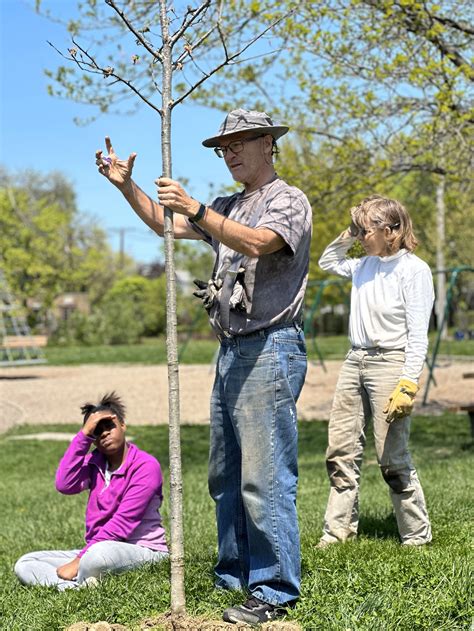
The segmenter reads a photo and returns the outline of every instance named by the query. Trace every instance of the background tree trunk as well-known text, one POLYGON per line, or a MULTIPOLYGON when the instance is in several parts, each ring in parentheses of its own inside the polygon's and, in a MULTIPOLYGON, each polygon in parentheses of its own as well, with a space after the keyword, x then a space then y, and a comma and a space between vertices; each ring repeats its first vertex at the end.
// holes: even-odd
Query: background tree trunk
POLYGON ((440 175, 439 178, 436 191, 436 216, 437 234, 436 257, 436 268, 438 272, 436 276, 436 284, 437 292, 435 308, 437 319, 437 327, 439 331, 443 325, 442 339, 446 339, 447 335, 447 321, 443 324, 443 316, 445 307, 446 295, 446 273, 439 270, 445 270, 445 210, 445 175, 440 175))

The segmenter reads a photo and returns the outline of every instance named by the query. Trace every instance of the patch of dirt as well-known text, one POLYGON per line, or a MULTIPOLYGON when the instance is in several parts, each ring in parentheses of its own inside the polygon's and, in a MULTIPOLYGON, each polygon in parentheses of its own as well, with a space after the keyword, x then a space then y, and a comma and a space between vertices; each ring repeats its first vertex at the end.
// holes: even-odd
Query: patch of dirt
POLYGON ((100 621, 95 623, 79 622, 72 625, 64 631, 129 631, 127 627, 119 624, 110 624, 104 621, 100 621))
MULTIPOLYGON (((185 616, 174 616, 170 614, 164 614, 160 616, 143 622, 141 626, 142 631, 228 631, 231 629, 254 629, 256 627, 242 623, 233 624, 218 620, 208 620, 201 618, 196 618, 185 616)), ((262 631, 302 631, 302 627, 296 623, 292 622, 278 621, 272 621, 259 626, 262 631)))
MULTIPOLYGON (((51 366, 44 365, 32 367, 0 368, 0 433, 15 425, 22 424, 79 424, 81 419, 79 407, 86 401, 94 402, 107 391, 115 390, 122 395, 127 406, 129 425, 150 425, 167 424, 168 418, 167 365, 154 366, 115 364, 113 365, 51 366)), ((463 374, 474 371, 474 362, 467 357, 465 361, 445 362, 436 368, 434 375, 438 385, 431 384, 427 406, 421 406, 428 371, 425 367, 415 407, 415 414, 437 415, 446 410, 458 409, 460 405, 474 402, 473 380, 463 379, 463 374)), ((180 369, 180 408, 182 424, 207 424, 209 420, 209 404, 215 369, 210 365, 182 365, 180 369)), ((310 362, 307 377, 298 405, 298 412, 300 420, 328 419, 339 372, 342 361, 325 361, 326 372, 317 362, 310 362)))
MULTIPOLYGON (((232 624, 217 620, 207 620, 201 617, 198 618, 186 616, 175 616, 169 613, 166 613, 154 618, 143 621, 140 626, 141 631, 214 631, 248 629, 256 628, 243 623, 232 624)), ((95 623, 81 622, 75 623, 64 631, 130 631, 129 628, 119 624, 111 624, 101 621, 95 623)), ((272 621, 264 624, 258 627, 263 631, 302 631, 302 627, 298 624, 293 622, 278 621, 272 621)))

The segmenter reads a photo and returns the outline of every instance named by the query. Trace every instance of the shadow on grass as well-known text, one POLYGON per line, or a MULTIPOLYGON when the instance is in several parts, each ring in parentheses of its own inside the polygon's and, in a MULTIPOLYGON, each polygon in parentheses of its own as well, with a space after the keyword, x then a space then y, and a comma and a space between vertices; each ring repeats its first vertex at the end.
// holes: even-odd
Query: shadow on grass
POLYGON ((384 518, 366 513, 360 516, 359 525, 359 535, 375 539, 399 539, 398 533, 398 529, 395 517, 393 514, 387 514, 384 518))

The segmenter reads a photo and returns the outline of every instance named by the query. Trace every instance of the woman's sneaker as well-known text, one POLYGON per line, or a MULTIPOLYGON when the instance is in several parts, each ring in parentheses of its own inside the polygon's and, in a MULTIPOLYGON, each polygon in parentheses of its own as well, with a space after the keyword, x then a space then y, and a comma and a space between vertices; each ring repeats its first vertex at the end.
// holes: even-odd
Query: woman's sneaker
POLYGON ((285 614, 285 610, 278 606, 272 605, 252 596, 244 604, 226 609, 223 614, 223 620, 227 622, 236 623, 242 622, 253 625, 265 623, 285 614))

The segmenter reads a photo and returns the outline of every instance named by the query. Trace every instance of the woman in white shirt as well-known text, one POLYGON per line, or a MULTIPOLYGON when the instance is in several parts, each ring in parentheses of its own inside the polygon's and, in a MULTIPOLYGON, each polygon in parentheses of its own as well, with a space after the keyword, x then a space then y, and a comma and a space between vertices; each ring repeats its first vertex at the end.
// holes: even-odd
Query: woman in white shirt
POLYGON ((388 485, 402 543, 406 545, 422 545, 431 541, 431 528, 422 489, 408 450, 411 411, 428 346, 427 332, 434 298, 432 275, 427 264, 412 253, 417 244, 408 212, 398 201, 376 196, 364 200, 351 210, 352 225, 326 248, 319 261, 321 269, 352 279, 349 336, 352 346, 343 364, 337 385, 330 418, 326 462, 330 483, 330 490, 322 537, 317 547, 348 540, 357 536, 360 471, 368 421, 372 417, 377 457, 383 477, 388 485), (358 259, 345 256, 357 238, 368 255, 358 259))

